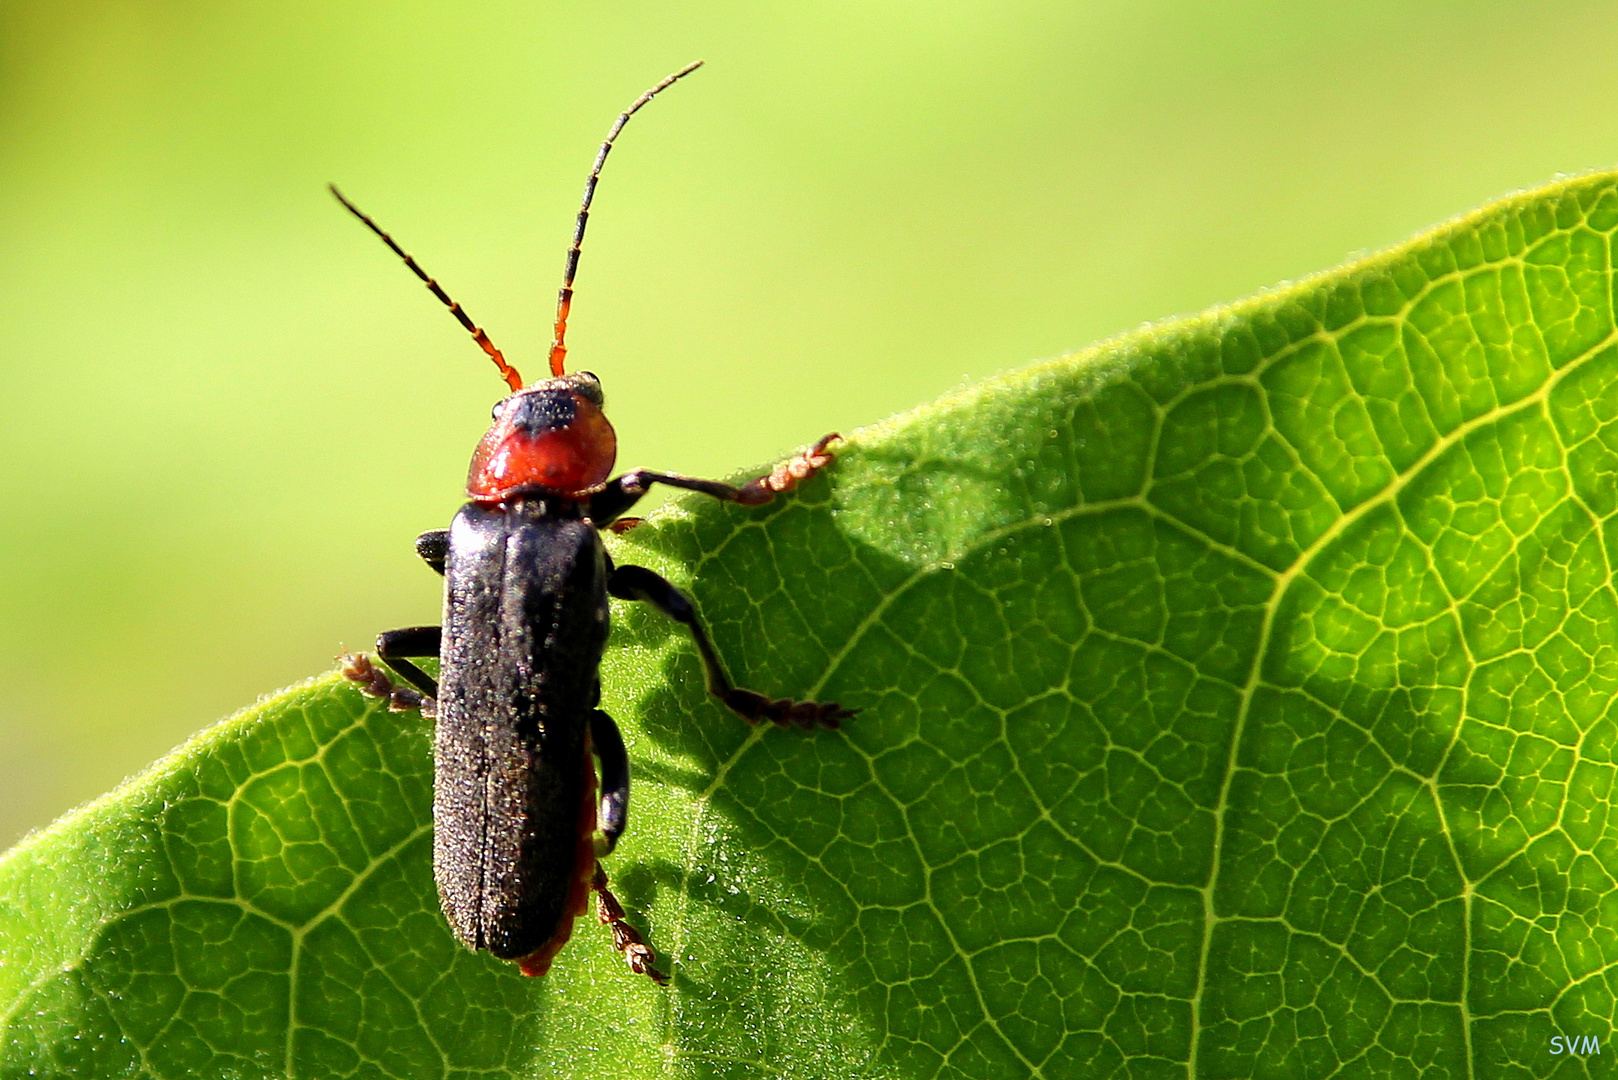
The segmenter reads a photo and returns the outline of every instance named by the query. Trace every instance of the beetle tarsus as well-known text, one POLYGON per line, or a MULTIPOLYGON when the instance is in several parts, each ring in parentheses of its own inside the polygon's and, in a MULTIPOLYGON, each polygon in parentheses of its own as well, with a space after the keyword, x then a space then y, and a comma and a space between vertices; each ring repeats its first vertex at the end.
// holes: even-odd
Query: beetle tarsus
POLYGON ((828 449, 830 443, 841 438, 840 434, 834 432, 825 436, 807 451, 798 454, 776 465, 769 474, 749 482, 738 490, 736 501, 744 505, 753 506, 770 502, 776 495, 793 490, 799 483, 811 477, 834 461, 836 457, 828 449))
POLYGON ((644 523, 645 518, 635 517, 624 517, 614 521, 607 526, 608 530, 615 535, 621 535, 644 523))
POLYGON ((638 974, 644 974, 661 987, 668 984, 668 977, 655 969, 656 953, 645 941, 634 927, 627 922, 623 907, 608 887, 608 878, 598 861, 590 886, 597 894, 597 916, 600 922, 612 930, 615 948, 624 953, 628 966, 638 974))
POLYGON ((400 712, 418 709, 427 717, 436 716, 436 701, 411 687, 394 683, 389 675, 366 655, 345 652, 338 657, 341 672, 346 678, 355 683, 364 695, 386 701, 389 712, 400 712))
POLYGON ((812 729, 818 727, 838 729, 842 720, 852 717, 858 711, 845 708, 834 702, 797 701, 790 699, 772 699, 753 691, 740 688, 731 688, 717 695, 731 711, 751 723, 767 720, 779 726, 812 729))

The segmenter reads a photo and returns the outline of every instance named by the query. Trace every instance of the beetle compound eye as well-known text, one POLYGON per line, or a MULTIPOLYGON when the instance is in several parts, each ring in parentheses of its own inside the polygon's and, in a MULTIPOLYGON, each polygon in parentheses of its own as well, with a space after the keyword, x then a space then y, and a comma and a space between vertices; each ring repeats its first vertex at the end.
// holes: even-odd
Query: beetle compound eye
POLYGON ((599 408, 604 406, 604 395, 600 379, 594 373, 586 371, 580 371, 569 377, 576 392, 599 408))

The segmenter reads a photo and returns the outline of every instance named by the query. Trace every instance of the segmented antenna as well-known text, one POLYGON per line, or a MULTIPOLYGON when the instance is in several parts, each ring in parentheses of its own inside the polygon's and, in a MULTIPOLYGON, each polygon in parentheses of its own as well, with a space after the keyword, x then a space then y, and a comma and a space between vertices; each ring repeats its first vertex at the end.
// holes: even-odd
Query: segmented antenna
POLYGON ((513 392, 521 390, 524 384, 520 373, 508 363, 483 330, 474 323, 459 305, 395 241, 368 216, 347 199, 334 184, 328 184, 329 189, 339 202, 382 240, 450 311, 494 363, 513 392))
POLYGON ((698 60, 669 76, 637 98, 618 118, 600 149, 586 183, 581 208, 578 214, 574 238, 566 257, 563 284, 559 292, 553 342, 549 357, 552 376, 558 377, 565 374, 564 362, 566 353, 565 336, 573 289, 573 285, 592 200, 603 166, 617 136, 633 115, 659 93, 702 65, 704 61, 698 60))

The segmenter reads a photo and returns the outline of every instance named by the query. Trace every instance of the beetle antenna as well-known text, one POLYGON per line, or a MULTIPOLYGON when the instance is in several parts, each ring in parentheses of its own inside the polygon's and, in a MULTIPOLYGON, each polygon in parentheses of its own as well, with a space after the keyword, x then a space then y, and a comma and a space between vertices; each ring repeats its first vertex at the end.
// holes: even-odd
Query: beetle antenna
POLYGON ((633 115, 659 93, 702 65, 704 61, 698 60, 670 75, 641 95, 620 115, 600 148, 585 186, 581 208, 578 214, 574 238, 566 257, 563 284, 559 292, 553 342, 550 352, 550 370, 555 378, 565 374, 564 360, 566 355, 565 336, 573 289, 573 285, 592 200, 604 164, 617 136, 633 115))
POLYGON ((339 202, 382 240, 450 311, 457 320, 473 337, 476 342, 492 360, 513 392, 521 390, 524 384, 520 373, 508 363, 486 334, 421 266, 368 216, 347 199, 334 184, 328 184, 329 189, 339 202))

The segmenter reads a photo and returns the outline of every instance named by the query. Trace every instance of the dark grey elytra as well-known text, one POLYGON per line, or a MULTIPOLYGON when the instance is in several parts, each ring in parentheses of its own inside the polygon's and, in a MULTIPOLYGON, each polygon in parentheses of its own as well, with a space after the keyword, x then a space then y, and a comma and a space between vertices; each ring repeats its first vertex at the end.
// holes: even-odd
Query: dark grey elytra
POLYGON ((562 371, 566 318, 591 198, 612 141, 636 109, 699 65, 693 63, 652 88, 620 116, 595 160, 568 255, 551 355, 552 377, 527 386, 477 325, 378 225, 335 190, 338 200, 383 240, 451 311, 499 368, 514 392, 495 407, 494 423, 473 457, 466 503, 447 530, 428 531, 416 540, 418 555, 445 578, 443 624, 384 632, 377 640, 378 655, 408 686, 399 685, 363 656, 345 656, 344 674, 395 710, 419 707, 435 714, 434 872, 443 912, 455 936, 467 947, 517 962, 524 974, 544 974, 594 890, 598 916, 633 969, 663 983, 652 950, 625 918, 597 857, 610 852, 628 823, 629 764, 621 733, 600 705, 599 667, 610 629, 609 597, 650 603, 688 628, 704 664, 708 690, 744 720, 805 728, 834 727, 854 713, 835 703, 776 699, 732 685, 689 597, 645 567, 614 565, 598 534, 636 524, 623 516, 655 482, 750 506, 767 502, 832 463, 831 435, 743 486, 639 469, 609 480, 617 447, 596 376, 562 371), (411 660, 436 655, 441 665, 436 682, 411 660))
MULTIPOLYGON (((460 940, 507 960, 534 954, 551 938, 573 883, 583 789, 590 768, 585 733, 590 726, 609 735, 595 741, 622 748, 612 718, 595 708, 599 695, 597 672, 608 634, 608 563, 603 546, 589 522, 556 516, 544 500, 521 499, 495 510, 471 502, 458 513, 450 529, 435 748, 434 872, 445 913, 460 940)), ((627 799, 627 762, 613 762, 622 790, 605 792, 618 802, 600 823, 611 844, 622 831, 627 799)))

